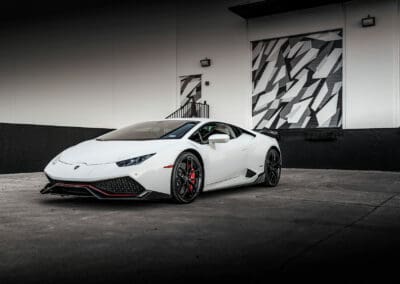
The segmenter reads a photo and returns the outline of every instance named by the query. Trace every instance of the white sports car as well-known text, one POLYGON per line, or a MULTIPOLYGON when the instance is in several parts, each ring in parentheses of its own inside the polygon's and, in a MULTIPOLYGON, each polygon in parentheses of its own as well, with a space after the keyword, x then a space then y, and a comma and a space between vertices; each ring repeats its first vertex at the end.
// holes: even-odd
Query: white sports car
POLYGON ((95 139, 83 142, 67 149, 53 159, 44 170, 50 182, 40 192, 46 194, 93 196, 100 199, 133 198, 131 199, 170 198, 179 203, 190 203, 202 192, 237 186, 262 183, 268 186, 275 186, 279 183, 281 168, 281 154, 277 139, 268 133, 262 133, 244 129, 230 124, 206 119, 170 119, 140 123, 110 132, 95 139))

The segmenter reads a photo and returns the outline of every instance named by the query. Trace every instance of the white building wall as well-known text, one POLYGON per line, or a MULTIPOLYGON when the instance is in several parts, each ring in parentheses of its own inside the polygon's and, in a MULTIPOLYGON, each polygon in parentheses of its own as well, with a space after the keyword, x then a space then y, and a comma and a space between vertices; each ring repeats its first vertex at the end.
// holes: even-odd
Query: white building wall
POLYGON ((185 75, 203 73, 204 80, 209 80, 212 86, 203 88, 204 98, 211 104, 213 117, 251 126, 251 108, 250 104, 251 88, 250 65, 250 41, 342 28, 344 32, 344 65, 343 124, 344 128, 375 128, 398 127, 400 119, 399 108, 399 24, 398 1, 392 0, 382 1, 354 1, 343 4, 338 4, 291 12, 248 20, 247 37, 240 18, 231 16, 226 8, 238 1, 227 1, 221 5, 207 3, 203 5, 196 5, 178 14, 178 75, 185 75), (377 18, 377 26, 370 28, 361 28, 359 21, 370 13, 377 18), (198 61, 206 55, 213 60, 213 65, 210 69, 200 67, 198 61), (245 95, 247 100, 242 99, 245 95))
POLYGON ((0 51, 0 122, 93 127, 119 127, 140 120, 163 118, 178 107, 178 76, 203 73, 203 81, 210 81, 210 86, 203 86, 203 98, 211 105, 211 117, 251 127, 251 104, 250 41, 340 28, 344 29, 344 128, 400 127, 399 66, 399 32, 400 24, 397 0, 366 1, 354 1, 341 5, 333 5, 259 18, 247 22, 229 11, 227 7, 246 2, 241 0, 209 1, 182 1, 175 7, 161 0, 153 5, 140 7, 114 15, 105 13, 86 18, 55 22, 48 22, 27 29, 0 31, 3 41, 7 43, 0 51), (376 27, 361 29, 359 21, 369 14, 377 18, 376 27), (205 57, 212 58, 212 67, 201 68, 198 61, 205 57))
POLYGON ((399 47, 398 43, 400 32, 400 27, 398 23, 398 16, 397 1, 386 1, 379 1, 352 2, 346 5, 346 23, 345 27, 346 33, 345 41, 346 47, 346 79, 345 101, 347 128, 372 128, 399 127, 398 121, 399 91, 398 87, 399 79, 399 47), (360 28, 359 20, 369 14, 375 16, 377 23, 375 27, 369 28, 360 28))
POLYGON ((191 1, 191 5, 185 6, 183 0, 181 6, 185 9, 178 10, 177 49, 177 66, 178 76, 196 74, 202 74, 203 81, 210 81, 210 86, 202 86, 202 99, 206 100, 210 106, 211 116, 215 119, 224 120, 244 126, 250 126, 251 111, 250 96, 251 91, 250 56, 250 46, 247 36, 246 21, 229 11, 227 7, 240 3, 242 1, 210 1, 199 0, 191 1), (212 60, 212 66, 207 68, 201 68, 199 61, 206 56, 212 60))
POLYGON ((3 36, 0 57, 0 122, 89 127, 119 127, 139 120, 158 119, 164 117, 175 109, 176 77, 176 26, 175 7, 160 0, 158 4, 152 1, 150 6, 136 5, 127 10, 99 12, 92 16, 84 15, 66 19, 47 20, 40 23, 34 23, 29 27, 20 27, 0 32, 3 36))
POLYGON ((344 65, 343 124, 344 128, 382 128, 399 126, 399 38, 400 32, 398 8, 398 1, 390 0, 382 1, 354 1, 343 4, 331 5, 255 19, 249 21, 249 40, 265 39, 340 28, 344 30, 344 65), (360 20, 369 14, 376 17, 377 26, 369 28, 361 28, 360 20))

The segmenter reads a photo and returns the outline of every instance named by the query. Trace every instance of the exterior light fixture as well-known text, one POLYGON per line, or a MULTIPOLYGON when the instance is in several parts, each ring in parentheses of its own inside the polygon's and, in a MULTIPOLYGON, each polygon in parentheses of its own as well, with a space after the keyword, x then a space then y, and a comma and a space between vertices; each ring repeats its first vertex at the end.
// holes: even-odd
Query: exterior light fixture
POLYGON ((201 59, 200 62, 201 67, 207 67, 211 66, 211 59, 207 58, 203 58, 205 59, 201 59))
POLYGON ((375 17, 373 17, 369 15, 367 17, 363 18, 362 17, 361 24, 363 28, 367 27, 371 27, 376 25, 375 17))

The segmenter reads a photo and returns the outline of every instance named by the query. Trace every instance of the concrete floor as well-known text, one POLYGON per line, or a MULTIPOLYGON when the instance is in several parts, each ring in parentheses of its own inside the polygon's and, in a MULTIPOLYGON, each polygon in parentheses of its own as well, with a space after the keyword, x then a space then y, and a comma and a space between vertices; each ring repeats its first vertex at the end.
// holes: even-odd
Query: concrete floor
POLYGON ((8 175, 0 175, 0 283, 77 283, 82 280, 88 283, 104 283, 125 282, 136 283, 160 281, 189 282, 209 282, 213 280, 244 280, 254 282, 262 277, 297 275, 317 276, 325 272, 324 283, 337 277, 343 280, 371 280, 373 276, 386 277, 400 268, 400 173, 368 172, 328 170, 299 170, 289 169, 283 171, 280 185, 274 189, 257 186, 205 193, 195 202, 189 205, 177 205, 166 202, 100 201, 94 199, 48 196, 39 195, 39 189, 47 182, 41 173, 8 175), (352 273, 349 279, 344 273, 352 273))

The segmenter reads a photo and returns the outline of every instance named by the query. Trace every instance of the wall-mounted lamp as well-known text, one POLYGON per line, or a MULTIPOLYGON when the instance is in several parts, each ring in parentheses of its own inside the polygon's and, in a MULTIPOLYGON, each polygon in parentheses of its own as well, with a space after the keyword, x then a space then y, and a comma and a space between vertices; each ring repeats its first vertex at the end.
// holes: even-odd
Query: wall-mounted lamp
POLYGON ((361 24, 363 28, 367 27, 371 27, 376 25, 375 17, 373 17, 369 15, 367 17, 363 18, 362 17, 361 24))
POLYGON ((211 59, 207 58, 203 58, 205 59, 201 59, 200 62, 201 67, 207 67, 211 66, 211 59))

